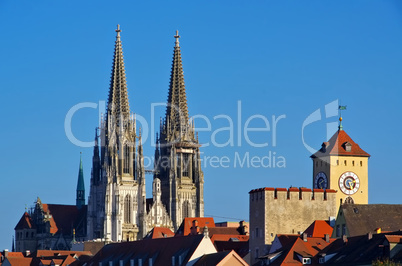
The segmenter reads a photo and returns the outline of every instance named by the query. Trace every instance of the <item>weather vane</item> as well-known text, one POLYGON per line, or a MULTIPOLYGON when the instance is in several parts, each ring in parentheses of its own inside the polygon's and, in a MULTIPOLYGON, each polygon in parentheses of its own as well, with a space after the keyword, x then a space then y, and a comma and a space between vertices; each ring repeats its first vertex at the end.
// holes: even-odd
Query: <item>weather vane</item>
POLYGON ((339 130, 343 130, 342 121, 343 120, 342 117, 342 110, 346 110, 347 108, 347 107, 345 104, 344 106, 340 105, 339 106, 338 108, 340 112, 339 122, 340 120, 339 129, 339 130))

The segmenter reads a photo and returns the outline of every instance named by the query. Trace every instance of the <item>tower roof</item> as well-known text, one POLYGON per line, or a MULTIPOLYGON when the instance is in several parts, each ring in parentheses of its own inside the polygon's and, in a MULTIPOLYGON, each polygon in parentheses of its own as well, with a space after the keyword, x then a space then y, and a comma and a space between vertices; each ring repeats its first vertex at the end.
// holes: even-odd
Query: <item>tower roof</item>
POLYGON ((171 72, 166 113, 166 121, 170 121, 168 123, 169 130, 172 132, 180 132, 181 130, 185 130, 189 128, 189 121, 188 110, 185 87, 183 69, 179 41, 180 36, 178 35, 178 31, 176 31, 176 35, 174 37, 176 38, 173 58, 171 72))
POLYGON ((311 158, 314 158, 326 156, 351 156, 366 157, 370 157, 370 155, 362 149, 360 147, 357 143, 355 143, 345 131, 340 129, 332 136, 328 142, 323 142, 321 149, 311 156, 311 158))
POLYGON ((35 224, 34 224, 30 215, 26 212, 25 212, 18 223, 15 228, 15 230, 30 229, 35 228, 35 224))
POLYGON ((84 179, 83 169, 82 160, 82 155, 80 152, 80 161, 78 177, 77 187, 77 191, 83 191, 85 190, 84 179))
POLYGON ((117 25, 116 33, 117 31, 115 46, 113 63, 112 72, 109 92, 108 103, 108 110, 114 117, 119 118, 121 115, 125 118, 129 117, 129 113, 130 113, 128 97, 126 81, 124 62, 123 57, 122 44, 120 34, 121 30, 119 25, 117 25))

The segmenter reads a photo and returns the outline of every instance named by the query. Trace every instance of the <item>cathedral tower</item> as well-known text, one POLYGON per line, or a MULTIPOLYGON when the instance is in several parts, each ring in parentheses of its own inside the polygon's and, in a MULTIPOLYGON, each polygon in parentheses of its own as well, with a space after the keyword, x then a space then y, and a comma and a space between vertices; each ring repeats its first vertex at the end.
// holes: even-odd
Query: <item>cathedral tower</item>
POLYGON ((362 149, 350 137, 343 129, 341 122, 343 118, 340 118, 340 125, 338 130, 328 141, 323 143, 321 149, 311 156, 313 160, 313 187, 320 189, 332 189, 337 190, 336 196, 337 206, 338 210, 341 203, 368 204, 368 160, 370 155, 362 149))
POLYGON ((145 179, 141 141, 141 135, 136 136, 136 127, 134 115, 130 113, 120 32, 120 28, 118 24, 111 79, 106 114, 102 119, 100 127, 100 136, 96 130, 91 181, 91 189, 88 204, 88 239, 103 238, 110 241, 134 240, 144 235, 146 230, 142 221, 145 214, 145 179), (100 137, 101 148, 99 152, 98 141, 100 137))
POLYGON ((157 140, 157 145, 155 155, 155 173, 154 178, 159 178, 161 183, 161 198, 173 222, 174 227, 176 230, 185 217, 203 217, 204 212, 203 186, 204 182, 203 173, 201 169, 200 155, 198 138, 196 138, 193 126, 189 120, 188 110, 181 55, 178 32, 176 31, 174 52, 172 66, 165 119, 161 122, 160 131, 160 136, 157 140))

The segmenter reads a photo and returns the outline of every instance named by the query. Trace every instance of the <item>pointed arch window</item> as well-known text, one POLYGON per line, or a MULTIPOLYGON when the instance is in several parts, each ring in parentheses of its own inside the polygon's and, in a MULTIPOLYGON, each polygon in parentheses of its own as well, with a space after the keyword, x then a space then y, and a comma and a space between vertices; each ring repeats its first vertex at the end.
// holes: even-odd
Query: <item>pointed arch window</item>
POLYGON ((130 195, 126 195, 124 202, 124 222, 127 223, 131 223, 131 216, 132 212, 131 207, 131 197, 130 195))
POLYGON ((181 154, 179 154, 181 153, 177 154, 177 163, 176 161, 177 165, 177 174, 180 178, 181 176, 181 162, 182 162, 181 158, 181 154))
POLYGON ((190 217, 191 215, 191 205, 187 199, 183 204, 182 211, 183 217, 182 217, 183 219, 187 217, 190 217))
POLYGON ((190 154, 186 153, 183 153, 183 176, 188 177, 189 177, 190 167, 190 162, 189 157, 190 159, 190 154))
POLYGON ((129 165, 130 159, 130 149, 128 145, 125 145, 124 148, 124 156, 123 173, 127 174, 128 172, 129 174, 129 169, 130 169, 129 165))

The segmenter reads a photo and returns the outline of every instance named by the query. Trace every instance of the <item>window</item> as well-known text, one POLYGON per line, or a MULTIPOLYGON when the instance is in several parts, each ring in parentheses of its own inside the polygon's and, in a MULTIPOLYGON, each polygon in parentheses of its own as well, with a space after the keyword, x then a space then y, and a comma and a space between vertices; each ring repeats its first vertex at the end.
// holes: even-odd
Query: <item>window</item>
POLYGON ((336 161, 337 165, 339 165, 339 160, 336 161))
POLYGON ((353 160, 352 162, 352 166, 355 166, 355 162, 353 160))
POLYGON ((302 260, 302 264, 311 264, 311 258, 303 258, 302 260))
POLYGON ((255 236, 257 239, 259 235, 258 228, 255 228, 255 236))
POLYGON ((342 235, 346 235, 346 226, 344 223, 342 226, 342 235))
POLYGON ((183 158, 183 176, 188 177, 189 177, 190 167, 190 159, 189 161, 190 156, 189 155, 191 154, 185 153, 182 154, 183 158))
POLYGON ((361 160, 360 162, 360 166, 363 166, 363 164, 361 160))
POLYGON ((347 160, 344 160, 344 165, 347 166, 347 160))
POLYGON ((182 217, 183 219, 187 217, 190 217, 191 215, 191 205, 187 199, 183 204, 182 211, 183 217, 182 217))
POLYGON ((177 166, 177 174, 180 179, 181 175, 181 154, 177 154, 177 162, 176 160, 177 166))
POLYGON ((129 173, 130 157, 130 150, 129 146, 125 145, 124 148, 124 155, 123 162, 124 160, 123 169, 123 173, 129 173))
POLYGON ((124 202, 124 222, 127 223, 131 223, 131 197, 130 195, 126 195, 124 202))
POLYGON ((259 256, 259 250, 257 247, 255 250, 255 258, 258 258, 259 256))
POLYGON ((336 237, 340 237, 340 225, 336 225, 336 237))

